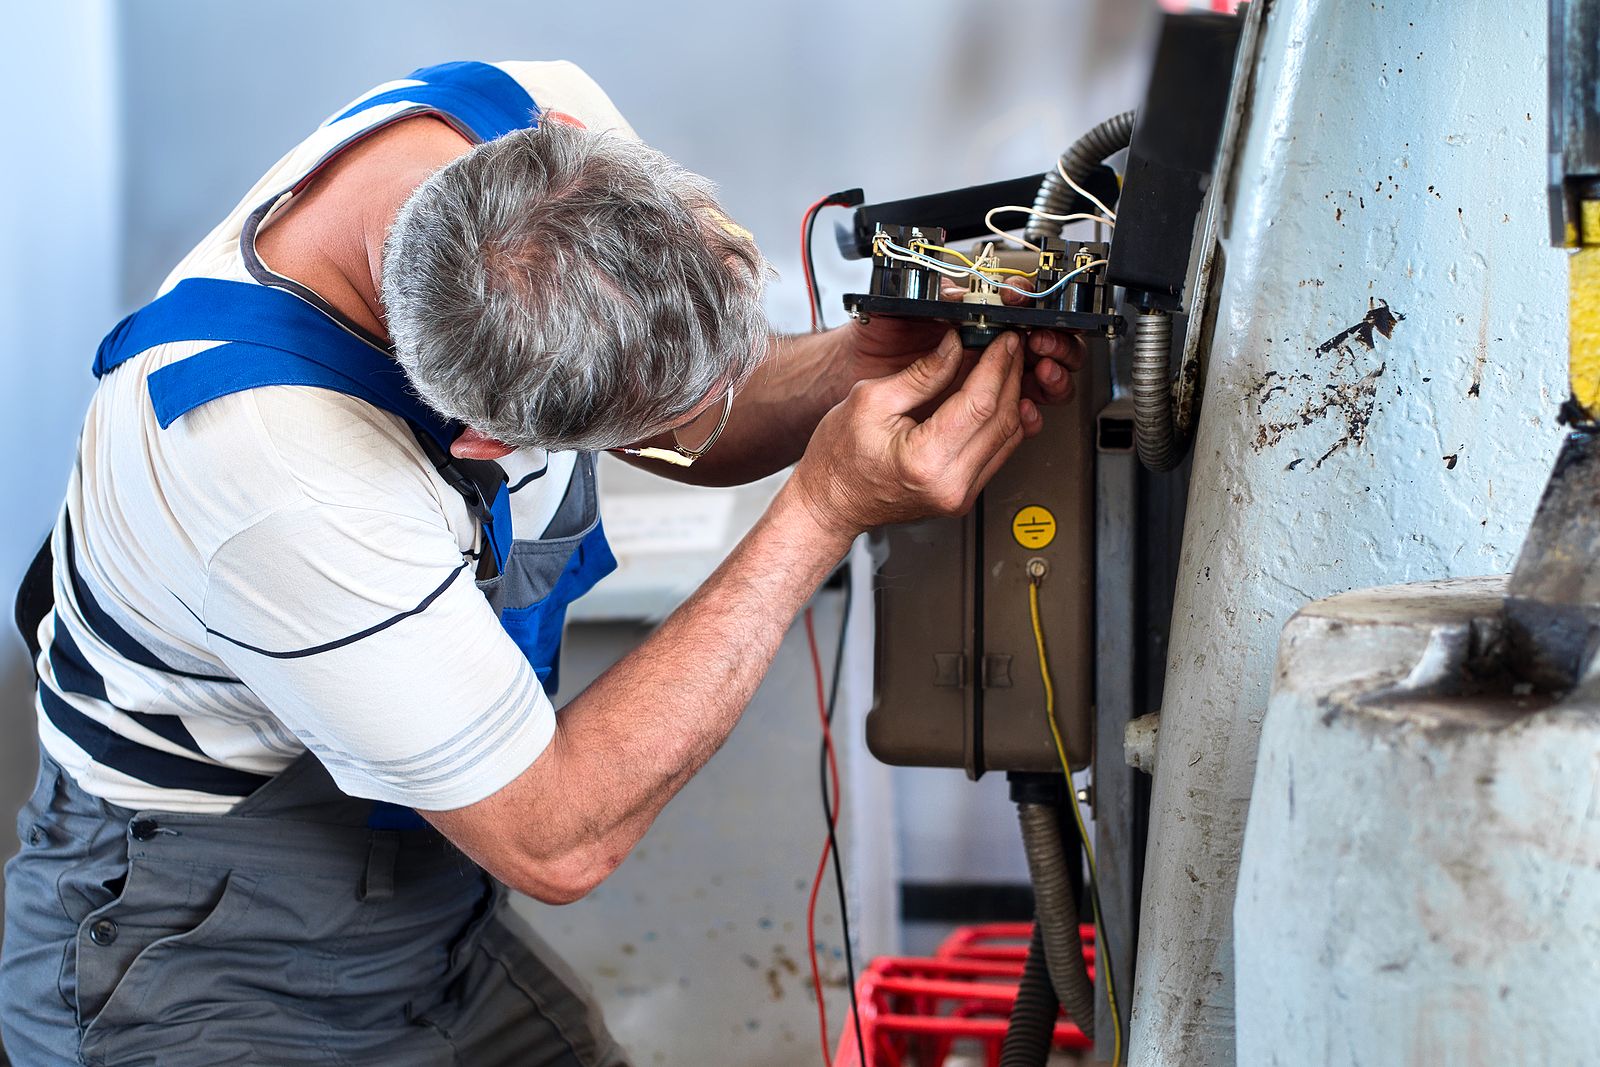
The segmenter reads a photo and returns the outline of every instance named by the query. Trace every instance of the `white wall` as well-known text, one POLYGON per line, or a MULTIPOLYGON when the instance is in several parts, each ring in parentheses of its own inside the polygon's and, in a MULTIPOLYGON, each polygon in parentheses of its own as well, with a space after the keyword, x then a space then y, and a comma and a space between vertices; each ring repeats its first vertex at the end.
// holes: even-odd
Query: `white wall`
MULTIPOLYGON (((802 210, 821 195, 858 184, 877 200, 1036 172, 1088 124, 1135 101, 1142 91, 1142 52, 1151 24, 1151 5, 1091 0, 1020 0, 1004 6, 1004 26, 995 25, 986 6, 942 0, 757 4, 712 0, 689 5, 626 1, 597 6, 492 0, 446 5, 413 0, 355 0, 337 5, 291 0, 264 7, 169 0, 126 8, 122 51, 128 127, 126 294, 140 298, 267 166, 343 100, 416 67, 453 58, 568 58, 595 76, 646 140, 721 184, 732 214, 751 229, 782 275, 771 300, 775 323, 794 330, 807 324, 796 236, 802 210)), ((825 282, 833 282, 828 312, 837 322, 840 284, 862 279, 861 265, 839 266, 825 246, 817 256, 825 282)))
POLYGON ((6 61, 0 63, 0 92, 9 102, 4 133, 8 148, 0 175, 0 450, 0 494, 9 518, 0 525, 0 596, 6 607, 0 642, 0 858, 8 857, 16 846, 10 814, 26 798, 36 768, 30 666, 10 620, 12 597, 25 568, 50 528, 61 500, 82 413, 93 380, 88 370, 99 338, 118 317, 116 282, 119 266, 118 184, 121 172, 116 89, 116 11, 112 0, 72 0, 63 3, 26 5, 8 13, 6 61))

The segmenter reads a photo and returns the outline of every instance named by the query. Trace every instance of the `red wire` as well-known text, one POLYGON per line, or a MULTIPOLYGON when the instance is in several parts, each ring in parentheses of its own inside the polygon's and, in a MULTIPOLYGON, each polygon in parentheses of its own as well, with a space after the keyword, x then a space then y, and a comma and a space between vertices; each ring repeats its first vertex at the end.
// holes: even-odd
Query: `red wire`
MULTIPOLYGON (((817 1001, 824 1064, 831 1067, 832 1060, 824 996, 815 933, 815 910, 831 851, 831 836, 825 842, 808 900, 806 929, 814 989, 817 1001)), ((830 726, 827 716, 825 689, 821 659, 815 634, 812 608, 808 606, 803 615, 815 679, 820 720, 830 773, 833 820, 829 826, 830 831, 835 827, 840 806, 840 782, 830 726)))
POLYGON ((830 203, 831 197, 824 197, 811 206, 802 217, 801 228, 801 257, 807 292, 808 305, 812 331, 817 332, 820 326, 816 313, 817 296, 816 291, 816 282, 811 270, 810 258, 807 254, 807 233, 812 216, 830 203))

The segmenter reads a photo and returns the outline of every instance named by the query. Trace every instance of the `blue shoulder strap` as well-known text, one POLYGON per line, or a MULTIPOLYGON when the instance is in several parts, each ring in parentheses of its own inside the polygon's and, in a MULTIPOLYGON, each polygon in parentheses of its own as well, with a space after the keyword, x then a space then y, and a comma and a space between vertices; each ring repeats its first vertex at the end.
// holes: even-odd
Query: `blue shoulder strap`
POLYGON ((323 312, 293 294, 275 287, 216 279, 185 279, 163 296, 123 320, 102 342, 93 365, 98 378, 132 357, 156 345, 188 341, 226 342, 154 371, 148 377, 148 390, 161 427, 165 428, 182 415, 218 397, 269 385, 300 385, 327 388, 359 398, 408 420, 447 448, 458 430, 412 394, 403 371, 392 357, 343 329, 323 312))
MULTIPOLYGON (((197 277, 180 282, 171 291, 123 320, 102 342, 92 368, 99 378, 134 356, 158 344, 191 341, 224 342, 150 373, 147 386, 160 425, 165 428, 189 411, 223 396, 269 385, 298 385, 325 388, 356 397, 407 420, 446 449, 460 430, 413 395, 402 369, 387 353, 355 336, 314 306, 280 287, 197 277)), ((492 65, 476 62, 453 62, 415 70, 407 79, 418 83, 372 95, 328 121, 335 122, 388 102, 407 102, 438 110, 486 141, 537 124, 538 109, 530 94, 513 78, 492 65)), ((513 536, 504 486, 490 505, 489 540, 497 561, 502 567, 513 536)))
POLYGON ((398 102, 425 105, 448 115, 467 127, 482 141, 492 140, 515 130, 537 127, 537 105, 528 92, 513 78, 497 67, 482 62, 452 62, 417 69, 406 78, 421 83, 382 92, 362 100, 328 121, 328 125, 381 105, 398 102))

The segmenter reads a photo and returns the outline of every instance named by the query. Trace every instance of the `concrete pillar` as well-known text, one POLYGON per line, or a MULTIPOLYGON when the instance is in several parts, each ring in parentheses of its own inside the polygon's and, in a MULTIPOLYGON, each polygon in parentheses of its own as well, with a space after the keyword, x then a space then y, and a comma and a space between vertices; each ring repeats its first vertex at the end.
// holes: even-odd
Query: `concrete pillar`
POLYGON ((1600 703, 1589 694, 1556 703, 1494 660, 1503 649, 1502 580, 1490 577, 1366 590, 1315 603, 1295 616, 1283 633, 1275 686, 1263 732, 1236 902, 1238 1064, 1296 1067, 1354 1067, 1359 1064, 1579 1063, 1592 1061, 1600 980, 1600 703))
POLYGON ((1195 451, 1154 787, 1129 1061, 1137 1067, 1234 1063, 1233 905, 1241 838, 1278 634, 1288 616, 1308 601, 1346 590, 1415 579, 1501 572, 1509 568, 1548 472, 1558 434, 1553 415, 1565 388, 1565 276, 1561 254, 1546 247, 1544 12, 1543 3, 1275 0, 1269 10, 1224 230, 1225 269, 1195 451))

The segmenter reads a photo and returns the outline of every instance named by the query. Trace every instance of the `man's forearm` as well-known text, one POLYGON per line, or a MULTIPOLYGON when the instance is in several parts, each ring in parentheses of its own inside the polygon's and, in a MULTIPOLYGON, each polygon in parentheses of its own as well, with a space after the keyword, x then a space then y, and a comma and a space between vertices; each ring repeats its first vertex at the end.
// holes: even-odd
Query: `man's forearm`
POLYGON ((429 816, 454 840, 501 879, 543 900, 560 901, 578 898, 620 863, 668 800, 722 744, 760 683, 793 617, 848 548, 850 535, 820 526, 797 491, 787 486, 753 529, 708 581, 645 642, 616 664, 561 712, 552 744, 520 778, 482 804, 495 804, 497 833, 475 839, 473 829, 447 812, 429 816))
POLYGON ((691 468, 666 468, 658 464, 648 467, 655 473, 694 485, 732 485, 748 483, 790 466, 800 458, 820 418, 846 395, 854 380, 841 335, 848 326, 823 333, 772 337, 775 350, 737 395, 730 421, 715 446, 691 468))

